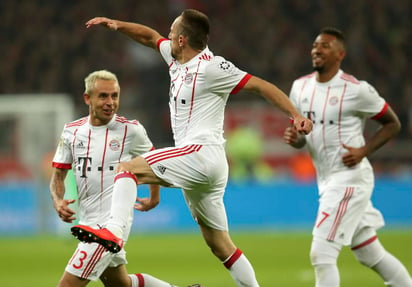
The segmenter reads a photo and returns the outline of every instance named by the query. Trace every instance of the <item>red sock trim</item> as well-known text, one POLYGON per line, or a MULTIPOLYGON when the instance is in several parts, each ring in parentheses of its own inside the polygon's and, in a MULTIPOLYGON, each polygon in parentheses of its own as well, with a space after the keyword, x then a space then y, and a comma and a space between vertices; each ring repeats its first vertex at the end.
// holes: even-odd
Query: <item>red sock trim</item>
POLYGON ((134 180, 137 186, 138 182, 137 177, 132 173, 127 171, 123 171, 119 173, 115 176, 114 182, 116 182, 118 179, 123 178, 130 178, 134 180))
POLYGON ((226 268, 229 269, 238 259, 243 253, 242 252, 240 249, 236 249, 236 250, 230 257, 227 261, 223 263, 226 268))
POLYGON ((143 275, 139 273, 140 274, 134 274, 137 276, 138 280, 138 287, 144 287, 145 285, 144 279, 143 275))
POLYGON ((355 250, 363 247, 371 243, 377 239, 378 238, 376 234, 375 236, 374 236, 360 244, 351 248, 353 250, 355 250))

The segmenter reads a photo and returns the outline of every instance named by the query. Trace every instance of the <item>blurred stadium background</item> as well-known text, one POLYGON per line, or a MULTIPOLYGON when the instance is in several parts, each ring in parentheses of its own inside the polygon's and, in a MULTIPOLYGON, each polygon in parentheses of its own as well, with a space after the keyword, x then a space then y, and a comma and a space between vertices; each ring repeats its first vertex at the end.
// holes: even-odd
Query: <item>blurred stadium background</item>
MULTIPOLYGON (((408 0, 322 1, 281 0, 263 1, 241 0, 222 0, 102 1, 92 0, 84 1, 6 0, 0 2, 0 54, 4 56, 0 68, 0 236, 8 237, 49 234, 67 234, 69 226, 59 223, 52 207, 48 190, 50 163, 63 124, 86 114, 87 110, 82 100, 84 76, 97 69, 109 69, 118 75, 122 89, 121 107, 119 113, 142 122, 157 147, 170 146, 172 141, 168 119, 167 91, 169 82, 165 65, 155 52, 137 45, 122 35, 99 27, 87 31, 83 23, 94 16, 104 16, 130 21, 136 21, 156 28, 167 37, 171 22, 183 8, 197 8, 210 16, 212 31, 209 45, 215 54, 224 56, 248 72, 272 81, 287 93, 294 78, 312 72, 309 54, 312 41, 322 26, 335 26, 347 33, 348 53, 342 67, 345 71, 373 84, 399 115, 403 127, 400 135, 371 158, 377 178, 374 202, 386 218, 388 228, 412 232, 412 106, 412 82, 410 78, 412 57, 411 26, 412 2, 408 0)), ((309 232, 315 216, 317 196, 313 170, 306 153, 297 151, 283 144, 281 135, 288 123, 284 116, 254 95, 242 93, 229 99, 226 117, 226 137, 231 169, 231 178, 226 197, 231 227, 240 232, 261 231, 281 232, 292 230, 309 232)), ((177 190, 164 189, 161 205, 150 213, 137 214, 133 230, 137 233, 176 232, 190 232, 196 229, 177 190)), ((376 127, 367 125, 366 136, 376 127)))

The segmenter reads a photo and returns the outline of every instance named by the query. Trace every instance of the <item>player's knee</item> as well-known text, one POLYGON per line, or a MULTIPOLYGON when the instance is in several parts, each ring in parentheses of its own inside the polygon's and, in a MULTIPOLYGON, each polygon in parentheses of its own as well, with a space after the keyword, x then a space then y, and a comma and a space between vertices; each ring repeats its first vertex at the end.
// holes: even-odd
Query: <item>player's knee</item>
POLYGON ((376 239, 370 243, 363 246, 362 244, 359 248, 352 248, 352 252, 353 251, 356 258, 360 263, 368 267, 372 267, 376 265, 384 256, 386 252, 384 248, 379 241, 379 240, 376 239))
POLYGON ((311 264, 314 266, 318 265, 331 264, 333 265, 336 264, 339 253, 341 249, 341 246, 335 243, 326 241, 327 240, 319 239, 314 239, 311 246, 310 255, 311 264))

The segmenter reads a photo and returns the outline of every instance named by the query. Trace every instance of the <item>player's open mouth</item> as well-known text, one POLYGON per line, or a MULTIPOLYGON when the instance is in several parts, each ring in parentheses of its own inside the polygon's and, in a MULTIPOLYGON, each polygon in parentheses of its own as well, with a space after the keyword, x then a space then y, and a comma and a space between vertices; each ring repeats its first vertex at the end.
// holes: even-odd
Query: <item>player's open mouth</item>
POLYGON ((324 60, 320 57, 316 56, 314 57, 312 57, 312 62, 315 64, 319 64, 324 60))

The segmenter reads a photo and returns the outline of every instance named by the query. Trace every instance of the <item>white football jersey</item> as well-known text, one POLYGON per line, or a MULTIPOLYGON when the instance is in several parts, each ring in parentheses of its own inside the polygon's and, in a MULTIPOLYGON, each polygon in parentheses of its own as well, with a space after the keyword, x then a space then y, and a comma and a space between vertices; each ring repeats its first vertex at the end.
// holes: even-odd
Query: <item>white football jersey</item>
MULTIPOLYGON (((110 213, 112 192, 114 183, 115 172, 115 168, 120 161, 126 161, 153 149, 152 143, 148 137, 144 128, 138 121, 134 120, 130 121, 123 117, 115 115, 107 125, 101 126, 92 126, 89 122, 89 117, 85 117, 65 125, 54 157, 52 165, 58 168, 73 168, 76 180, 79 202, 79 213, 77 216, 80 220, 80 224, 95 226, 98 224, 103 225, 108 221, 110 213)), ((131 211, 130 226, 132 221, 133 211, 131 211)))
POLYGON ((365 141, 363 134, 365 119, 373 117, 378 117, 384 113, 388 106, 384 99, 380 97, 376 90, 365 81, 359 81, 351 75, 346 74, 340 70, 329 82, 323 83, 317 82, 315 73, 300 78, 294 81, 290 94, 290 99, 302 114, 313 121, 313 131, 306 137, 308 149, 311 155, 317 171, 318 180, 322 181, 332 173, 352 170, 356 172, 371 172, 371 166, 366 156, 357 167, 350 169, 342 164, 342 155, 348 151, 341 145, 345 144, 352 147, 359 147, 364 145, 365 141))
POLYGON ((221 144, 225 142, 223 135, 224 109, 229 95, 238 92, 250 78, 252 76, 240 70, 230 62, 219 56, 215 56, 207 47, 195 57, 185 64, 180 64, 172 57, 171 52, 170 40, 165 39, 161 39, 158 44, 159 51, 169 67, 169 72, 171 80, 169 94, 169 103, 172 129, 176 146, 180 146, 190 144, 221 144))

